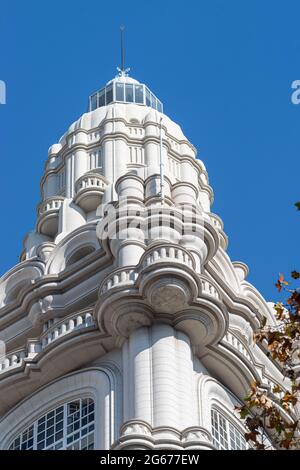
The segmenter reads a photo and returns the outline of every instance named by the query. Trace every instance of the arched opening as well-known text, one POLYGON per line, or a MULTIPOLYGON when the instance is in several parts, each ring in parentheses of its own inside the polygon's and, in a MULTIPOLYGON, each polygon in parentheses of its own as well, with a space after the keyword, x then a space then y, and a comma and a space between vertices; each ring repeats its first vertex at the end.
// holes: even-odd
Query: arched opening
POLYGON ((18 435, 9 446, 9 450, 93 450, 95 439, 95 410, 94 401, 90 398, 79 398, 63 404, 49 411, 35 421, 18 435))
POLYGON ((95 248, 92 246, 84 246, 86 247, 82 247, 73 253, 67 261, 66 263, 66 267, 68 267, 78 262, 89 255, 95 251, 95 248))
POLYGON ((212 432, 213 442, 216 448, 220 450, 246 450, 248 446, 244 437, 240 431, 237 428, 225 415, 215 408, 211 408, 211 428, 212 432))

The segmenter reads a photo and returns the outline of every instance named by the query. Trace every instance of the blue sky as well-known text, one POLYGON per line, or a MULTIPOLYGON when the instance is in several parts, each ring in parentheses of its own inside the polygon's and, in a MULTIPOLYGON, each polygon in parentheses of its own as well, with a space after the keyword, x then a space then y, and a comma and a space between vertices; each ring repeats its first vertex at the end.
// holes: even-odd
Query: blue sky
POLYGON ((278 297, 273 283, 280 271, 287 274, 294 269, 300 269, 299 248, 300 213, 295 210, 294 203, 300 199, 299 177, 300 107, 291 103, 291 82, 300 78, 300 35, 299 31, 300 3, 296 1, 227 0, 143 1, 55 0, 30 0, 24 1, 2 0, 0 7, 0 78, 7 84, 7 105, 0 105, 0 154, 1 162, 0 185, 1 196, 0 273, 4 272, 17 262, 25 234, 34 227, 36 206, 39 201, 39 183, 47 156, 47 150, 86 109, 88 95, 113 77, 120 62, 119 39, 119 24, 126 24, 126 62, 131 68, 131 75, 148 85, 163 102, 166 114, 181 125, 185 134, 198 149, 199 156, 206 165, 215 194, 215 202, 212 210, 223 218, 229 239, 229 253, 232 259, 246 262, 251 270, 248 279, 270 300, 278 297))

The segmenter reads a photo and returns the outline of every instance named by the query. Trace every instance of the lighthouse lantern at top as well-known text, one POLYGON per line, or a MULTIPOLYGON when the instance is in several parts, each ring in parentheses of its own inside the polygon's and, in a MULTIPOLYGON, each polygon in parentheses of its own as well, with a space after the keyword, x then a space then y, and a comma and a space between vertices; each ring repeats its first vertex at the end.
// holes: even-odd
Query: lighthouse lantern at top
POLYGON ((93 111, 98 108, 104 106, 117 102, 126 103, 132 103, 151 107, 160 112, 163 112, 163 105, 159 99, 151 92, 147 86, 130 77, 123 73, 107 83, 105 87, 96 92, 89 97, 88 111, 93 111))

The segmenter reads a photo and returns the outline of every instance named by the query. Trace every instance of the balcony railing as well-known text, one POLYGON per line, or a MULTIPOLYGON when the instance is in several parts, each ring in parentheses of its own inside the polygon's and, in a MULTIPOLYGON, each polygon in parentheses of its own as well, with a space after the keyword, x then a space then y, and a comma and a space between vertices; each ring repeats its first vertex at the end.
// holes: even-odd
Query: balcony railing
POLYGON ((4 356, 0 357, 0 374, 12 369, 20 367, 25 363, 33 359, 48 346, 58 339, 75 331, 95 325, 92 315, 87 312, 75 314, 57 322, 49 321, 44 325, 44 330, 42 334, 39 338, 29 340, 25 347, 12 352, 4 356))
POLYGON ((72 332, 79 329, 94 325, 94 322, 91 313, 84 313, 82 314, 78 314, 68 317, 61 321, 52 324, 51 327, 47 328, 41 337, 42 349, 43 349, 53 342, 59 338, 72 332))
POLYGON ((54 198, 50 198, 43 202, 38 206, 38 214, 41 215, 51 212, 58 212, 62 204, 64 198, 62 197, 52 197, 54 198))
POLYGON ((64 199, 61 195, 56 197, 53 197, 48 199, 39 204, 37 211, 38 213, 38 218, 37 227, 39 232, 45 235, 51 236, 55 236, 58 230, 58 219, 59 211, 62 205, 64 199))
POLYGON ((120 269, 112 273, 107 277, 104 280, 100 288, 100 292, 101 294, 105 293, 109 290, 116 287, 120 287, 126 285, 133 285, 138 277, 138 273, 133 269, 120 269))
POLYGON ((194 262, 192 256, 182 249, 174 246, 163 246, 154 249, 148 254, 146 256, 144 260, 143 265, 145 267, 149 266, 157 262, 169 261, 178 262, 184 264, 192 269, 194 266, 194 262))
POLYGON ((23 362, 23 361, 26 356, 26 352, 25 348, 11 353, 4 357, 0 358, 0 373, 9 369, 20 366, 23 362))
POLYGON ((215 286, 207 279, 200 276, 201 280, 201 293, 215 298, 219 300, 220 300, 220 294, 215 286))
POLYGON ((102 175, 94 173, 90 173, 85 175, 84 175, 78 179, 75 185, 75 203, 79 205, 81 208, 87 212, 89 212, 96 209, 100 203, 105 189, 107 185, 107 183, 105 179, 102 175))
POLYGON ((93 174, 89 174, 83 176, 77 180, 75 188, 76 189, 76 193, 77 195, 79 191, 89 188, 95 188, 104 190, 106 186, 106 183, 101 175, 93 174))

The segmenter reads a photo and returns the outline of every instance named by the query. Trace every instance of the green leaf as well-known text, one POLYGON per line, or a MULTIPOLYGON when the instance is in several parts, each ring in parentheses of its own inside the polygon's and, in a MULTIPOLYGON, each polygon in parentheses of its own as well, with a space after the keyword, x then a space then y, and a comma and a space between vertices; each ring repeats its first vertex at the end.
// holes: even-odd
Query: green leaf
POLYGON ((241 409, 240 412, 240 417, 241 419, 245 419, 249 414, 248 410, 245 408, 243 409, 241 409))

